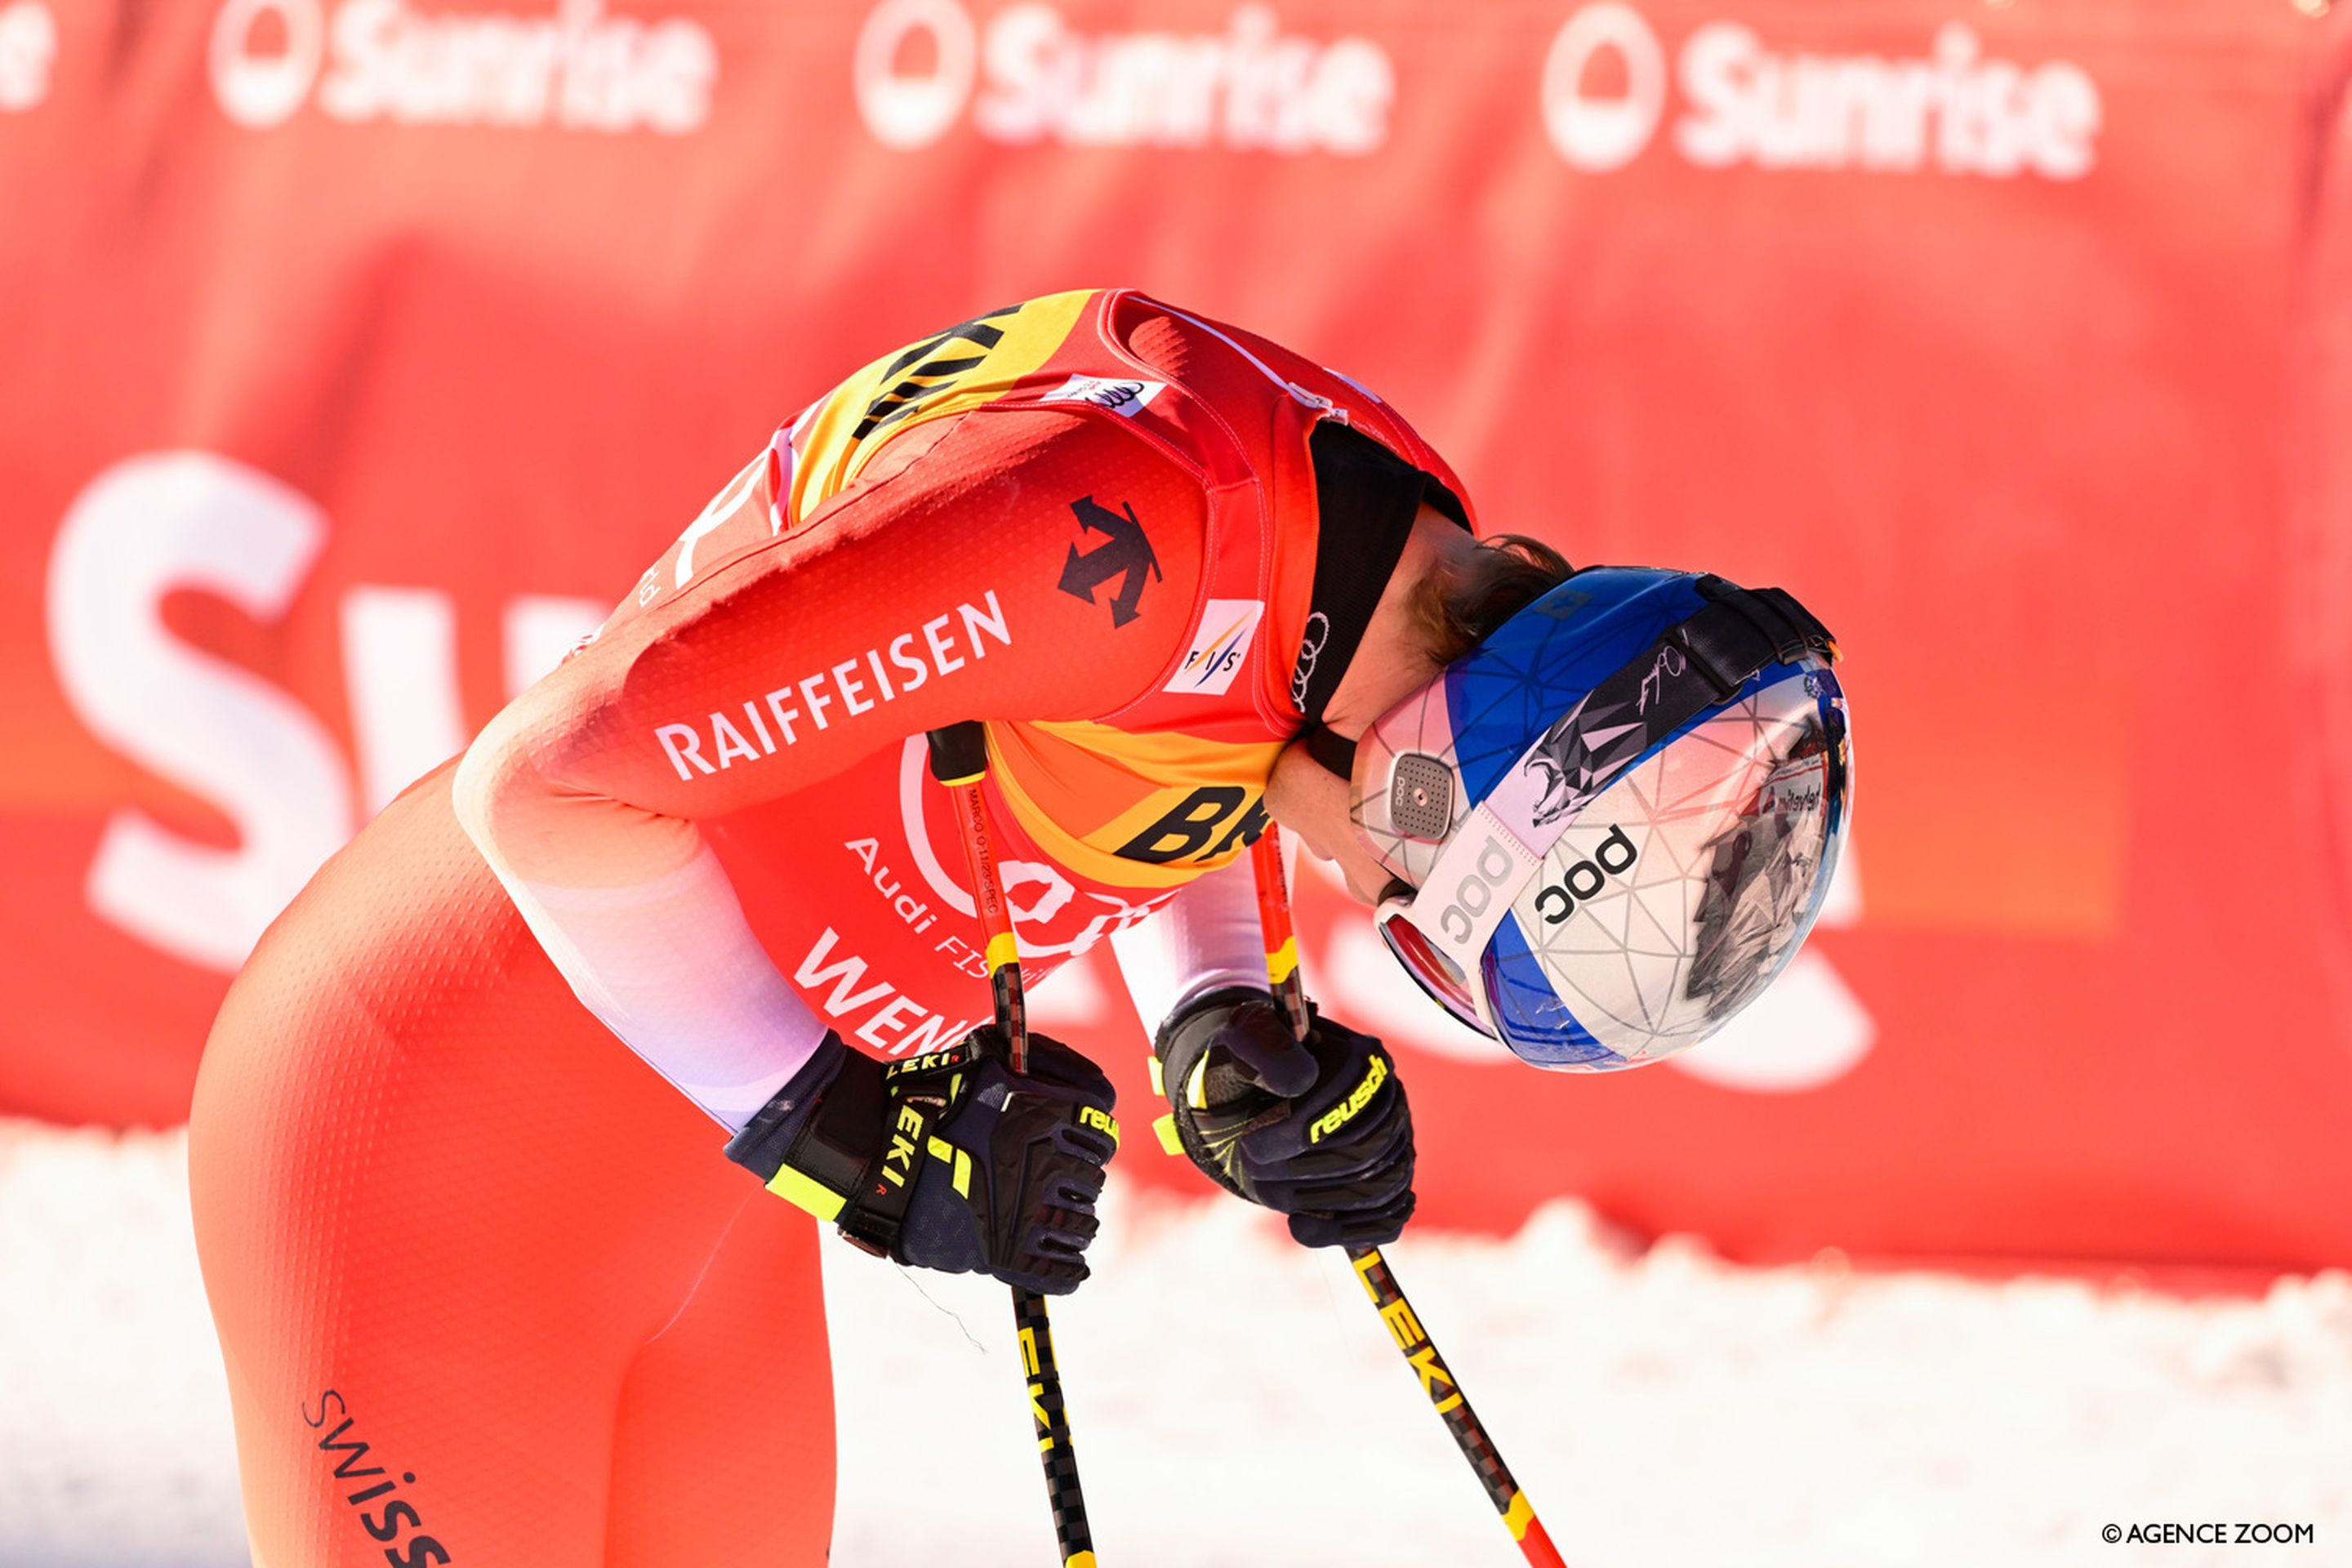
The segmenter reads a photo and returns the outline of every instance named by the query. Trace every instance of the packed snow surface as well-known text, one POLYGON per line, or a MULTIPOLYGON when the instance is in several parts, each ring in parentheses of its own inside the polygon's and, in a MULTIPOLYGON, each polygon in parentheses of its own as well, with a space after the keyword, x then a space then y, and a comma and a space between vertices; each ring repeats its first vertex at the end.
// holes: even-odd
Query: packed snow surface
MULTIPOLYGON (((1730 1267, 1684 1240, 1636 1249, 1564 1202, 1507 1242, 1417 1234, 1390 1251, 1398 1275, 1575 1568, 1888 1568, 1892 1565, 2352 1563, 2352 1279, 2283 1279, 2259 1299, 2181 1300, 2122 1284, 1851 1272, 1831 1261, 1777 1270, 1730 1267), (2102 1527, 2169 1521, 2311 1524, 2310 1545, 2106 1545, 2102 1527)), ((1301 1252, 1268 1220, 1233 1203, 1184 1207, 1126 1197, 1114 1186, 1095 1280, 1055 1314, 1097 1546, 1109 1568, 1517 1563, 1518 1557, 1339 1256, 1301 1252)), ((224 1384, 205 1311, 186 1215, 184 1137, 103 1135, 0 1123, 0 1568, 223 1568, 244 1563, 224 1384)), ((826 1257, 843 1444, 836 1568, 1047 1564, 1053 1549, 1004 1292, 990 1284, 908 1274, 837 1247, 826 1257), (881 1414, 914 1405, 935 1439, 913 1456, 881 1414)))

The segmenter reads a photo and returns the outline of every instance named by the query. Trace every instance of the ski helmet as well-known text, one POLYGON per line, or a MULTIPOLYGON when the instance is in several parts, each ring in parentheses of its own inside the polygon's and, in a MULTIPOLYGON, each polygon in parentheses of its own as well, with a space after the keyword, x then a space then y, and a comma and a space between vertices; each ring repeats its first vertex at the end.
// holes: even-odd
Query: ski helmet
POLYGON ((1394 879, 1375 916, 1389 948, 1419 984, 1464 1023, 1500 1040, 1523 1060, 1554 1070, 1604 1071, 1652 1061, 1688 1047, 1723 1026, 1788 963, 1818 916, 1846 833, 1850 804, 1849 725, 1830 633, 1783 590, 1746 590, 1715 576, 1637 568, 1584 568, 1535 600, 1373 724, 1346 759, 1323 734, 1318 758, 1349 775, 1351 813, 1364 844, 1394 879))

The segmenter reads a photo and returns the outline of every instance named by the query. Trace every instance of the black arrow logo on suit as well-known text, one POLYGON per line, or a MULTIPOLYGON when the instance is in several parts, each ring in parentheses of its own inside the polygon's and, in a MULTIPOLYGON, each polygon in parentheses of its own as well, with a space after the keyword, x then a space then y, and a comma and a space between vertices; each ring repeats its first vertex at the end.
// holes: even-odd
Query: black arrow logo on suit
POLYGON ((1095 590, 1115 577, 1122 578, 1109 606, 1114 627, 1123 626, 1136 618, 1148 572, 1150 578, 1164 580, 1149 540, 1130 504, 1122 502, 1118 512, 1101 506, 1089 495, 1070 503, 1083 532, 1105 534, 1107 542, 1084 555, 1076 545, 1071 546, 1057 584, 1060 590, 1096 604, 1095 590))

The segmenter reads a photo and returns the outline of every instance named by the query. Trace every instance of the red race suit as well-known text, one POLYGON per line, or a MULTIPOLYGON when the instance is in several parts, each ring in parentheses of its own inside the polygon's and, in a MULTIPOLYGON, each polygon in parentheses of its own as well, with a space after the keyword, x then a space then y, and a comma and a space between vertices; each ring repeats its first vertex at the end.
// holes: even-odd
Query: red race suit
POLYGON ((201 1258, 229 1370, 249 1522, 259 1568, 482 1561, 555 1567, 822 1563, 830 1539, 833 1416, 813 1225, 719 1156, 719 1144, 803 1062, 825 1029, 886 1058, 951 1042, 989 1010, 980 935, 953 825, 923 770, 923 733, 967 718, 987 721, 991 816, 1031 982, 1244 858, 1274 756, 1303 723, 1291 692, 1321 540, 1307 434, 1337 417, 1464 493, 1440 458, 1374 395, 1279 346, 1121 289, 1051 295, 982 313, 874 362, 785 424, 641 578, 601 629, 446 765, 406 791, 325 868, 265 936, 223 1005, 198 1081, 190 1154, 201 1258))

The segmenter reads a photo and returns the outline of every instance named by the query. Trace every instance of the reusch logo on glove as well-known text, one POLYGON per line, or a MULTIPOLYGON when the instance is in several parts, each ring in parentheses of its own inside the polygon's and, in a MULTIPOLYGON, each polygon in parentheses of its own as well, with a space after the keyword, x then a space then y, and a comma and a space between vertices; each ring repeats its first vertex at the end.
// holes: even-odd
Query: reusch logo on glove
POLYGON ((1638 859, 1639 851, 1621 825, 1612 826, 1591 857, 1570 867, 1559 884, 1543 886, 1534 901, 1548 924, 1563 923, 1580 903, 1601 892, 1609 879, 1631 869, 1638 859))
POLYGON ((1083 1124, 1101 1131, 1108 1136, 1115 1148, 1120 1142, 1119 1125, 1113 1116, 1094 1107, 1082 1105, 1077 1110, 1077 1119, 1083 1124))
POLYGON ((1345 1102, 1336 1106, 1310 1125, 1309 1144, 1318 1143, 1323 1136, 1339 1131, 1361 1111, 1389 1078, 1390 1068, 1384 1056, 1370 1055, 1365 1075, 1345 1102))

